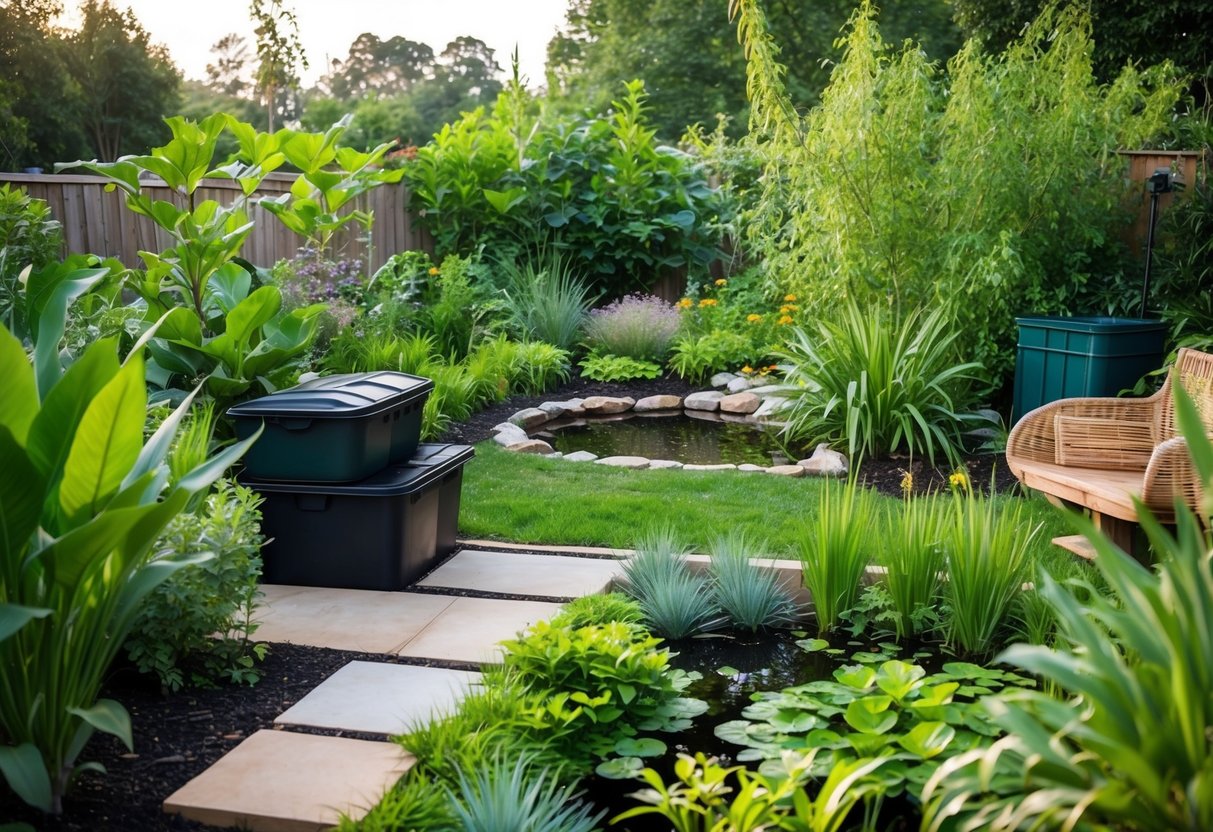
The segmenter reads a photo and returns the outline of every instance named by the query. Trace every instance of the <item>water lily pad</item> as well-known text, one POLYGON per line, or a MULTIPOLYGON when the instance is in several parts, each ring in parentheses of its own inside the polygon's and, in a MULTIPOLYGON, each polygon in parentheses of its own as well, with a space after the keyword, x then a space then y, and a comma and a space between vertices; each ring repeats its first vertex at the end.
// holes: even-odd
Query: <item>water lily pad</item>
POLYGON ((827 640, 818 638, 808 638, 799 640, 795 642, 797 646, 809 653, 826 650, 831 646, 827 640))
POLYGON ((943 752, 954 739, 957 732, 950 726, 941 722, 922 722, 896 741, 907 751, 925 759, 929 759, 943 752))
POLYGON ((898 717, 897 713, 889 710, 893 698, 885 695, 873 695, 857 699, 848 706, 844 716, 845 721, 855 730, 865 734, 882 734, 887 732, 897 723, 898 717))
POLYGON ((880 652, 858 652, 851 655, 852 660, 864 664, 876 664, 886 661, 889 657, 885 654, 880 652))
POLYGON ((666 744, 659 739, 644 737, 640 738, 627 738, 619 740, 615 743, 614 752, 624 757, 653 757, 660 756, 666 752, 667 748, 666 744))
POLYGON ((812 714, 802 711, 783 709, 767 720, 773 729, 784 733, 795 734, 805 733, 815 728, 823 727, 825 722, 812 714))
POLYGON ((924 669, 919 666, 911 664, 898 660, 891 660, 882 664, 876 678, 876 685, 900 703, 910 693, 921 685, 921 680, 926 674, 924 669))
POLYGON ((843 684, 861 690, 866 690, 872 686, 876 677, 876 672, 873 668, 865 666, 844 666, 834 671, 833 677, 843 684))
POLYGON ((725 677, 732 677, 739 676, 743 672, 736 668, 728 665, 717 668, 716 673, 725 677))
POLYGON ((595 770, 598 775, 606 779, 616 780, 633 779, 644 769, 644 762, 638 757, 619 757, 606 760, 598 765, 595 770))

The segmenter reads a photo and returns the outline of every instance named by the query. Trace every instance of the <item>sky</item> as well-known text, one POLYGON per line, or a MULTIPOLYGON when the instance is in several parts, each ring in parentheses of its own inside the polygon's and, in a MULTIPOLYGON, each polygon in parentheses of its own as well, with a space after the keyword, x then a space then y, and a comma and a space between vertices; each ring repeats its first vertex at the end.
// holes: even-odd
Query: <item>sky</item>
MULTIPOLYGON (((352 42, 362 33, 370 32, 385 40, 396 35, 430 45, 437 54, 458 35, 475 36, 495 50, 498 63, 508 71, 510 55, 517 44, 521 70, 533 87, 543 83, 547 43, 563 22, 568 0, 356 0, 285 0, 284 5, 297 13, 300 39, 311 67, 301 75, 304 86, 309 86, 323 73, 330 59, 344 59, 352 42)), ((130 8, 155 42, 165 45, 186 78, 204 80, 206 64, 212 61, 211 46, 231 31, 245 36, 251 47, 254 41, 248 0, 114 0, 115 7, 130 8)), ((77 25, 79 19, 69 14, 60 20, 65 26, 77 25)), ((75 4, 70 0, 64 4, 70 9, 75 4)))

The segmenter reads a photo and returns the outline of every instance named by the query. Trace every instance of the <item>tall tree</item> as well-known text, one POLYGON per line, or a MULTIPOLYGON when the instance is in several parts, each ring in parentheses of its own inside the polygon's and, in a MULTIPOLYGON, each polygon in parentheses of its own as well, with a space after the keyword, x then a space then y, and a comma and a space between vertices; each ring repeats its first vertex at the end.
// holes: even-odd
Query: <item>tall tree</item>
POLYGON ((244 37, 235 33, 228 33, 210 48, 215 60, 206 66, 207 86, 214 92, 230 96, 242 97, 251 92, 254 85, 251 79, 251 58, 247 42, 244 37))
POLYGON ((307 69, 308 63, 298 35, 298 22, 295 13, 284 6, 281 0, 252 0, 250 14, 256 25, 255 29, 258 64, 256 79, 257 86, 267 110, 267 128, 272 133, 274 129, 275 113, 280 107, 279 93, 299 88, 298 68, 307 69))
POLYGON ((349 100, 362 95, 392 95, 408 92, 415 84, 433 76, 435 61, 434 51, 430 46, 399 36, 394 36, 385 41, 371 33, 362 33, 351 45, 346 61, 335 62, 332 70, 323 82, 336 99, 349 100))
MULTIPOLYGON (((746 121, 745 62, 723 0, 572 0, 564 29, 549 43, 548 88, 553 100, 575 110, 585 106, 602 109, 618 94, 624 81, 641 77, 650 95, 651 121, 663 138, 673 141, 692 123, 714 124, 716 112, 733 116, 733 132, 742 133, 746 121)), ((789 68, 787 82, 794 101, 806 107, 816 103, 839 54, 834 42, 855 8, 854 0, 821 0, 811 3, 788 0, 769 0, 765 4, 772 29, 779 32, 782 62, 789 68)), ((946 59, 960 46, 959 33, 952 21, 949 0, 886 0, 882 5, 881 27, 894 43, 906 37, 918 41, 932 58, 946 59)))
POLYGON ((87 0, 81 6, 82 21, 80 29, 67 36, 65 55, 69 72, 80 91, 80 119, 97 159, 112 160, 125 153, 145 152, 168 137, 163 118, 174 113, 179 105, 180 74, 163 46, 152 44, 149 36, 129 9, 121 12, 107 0, 87 0))

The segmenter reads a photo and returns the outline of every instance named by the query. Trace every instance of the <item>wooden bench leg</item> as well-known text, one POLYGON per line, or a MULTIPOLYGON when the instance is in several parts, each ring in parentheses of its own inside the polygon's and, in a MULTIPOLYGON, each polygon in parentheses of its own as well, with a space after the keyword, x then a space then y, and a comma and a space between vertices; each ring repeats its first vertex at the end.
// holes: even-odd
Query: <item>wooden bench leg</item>
POLYGON ((1092 511, 1091 516, 1096 527, 1117 546, 1127 553, 1136 557, 1134 543, 1136 524, 1129 521, 1092 511))

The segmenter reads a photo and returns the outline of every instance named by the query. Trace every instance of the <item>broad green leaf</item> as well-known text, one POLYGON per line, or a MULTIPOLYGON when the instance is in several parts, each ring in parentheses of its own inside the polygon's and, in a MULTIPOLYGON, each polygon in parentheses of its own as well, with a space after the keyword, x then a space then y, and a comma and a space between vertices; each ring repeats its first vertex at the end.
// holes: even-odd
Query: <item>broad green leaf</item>
POLYGON ((827 649, 831 646, 827 640, 819 638, 808 638, 799 640, 795 642, 799 647, 809 653, 822 651, 827 649))
POLYGON ((924 722, 919 724, 906 734, 897 740, 898 744, 911 753, 927 760, 943 752, 952 741, 956 734, 955 729, 943 722, 924 722))
POLYGON ((644 762, 638 757, 619 757, 609 759, 599 764, 595 770, 596 774, 606 779, 617 780, 634 779, 644 769, 644 762))
POLYGON ((45 812, 52 811, 52 788, 50 778, 40 752, 35 746, 28 742, 18 746, 0 745, 0 772, 10 787, 24 802, 45 812))
POLYGON ((36 608, 7 603, 0 603, 0 641, 4 640, 18 631, 32 620, 44 618, 52 614, 54 610, 43 608, 36 608))
POLYGON ((836 669, 833 674, 834 678, 844 685, 860 690, 866 690, 872 687, 877 675, 875 670, 869 666, 856 666, 846 666, 836 669))
POLYGON ((111 699, 99 699, 91 708, 68 708, 69 712, 79 717, 97 730, 117 737, 130 751, 133 747, 133 742, 129 712, 118 702, 111 699))
POLYGON ((168 454, 180 423, 188 413, 201 387, 193 390, 160 425, 144 444, 134 464, 122 483, 122 488, 126 488, 161 465, 168 454))
POLYGON ((72 592, 85 572, 95 567, 115 550, 145 515, 152 513, 157 505, 151 505, 105 511, 90 521, 71 530, 57 538, 36 554, 51 572, 56 583, 72 592))
POLYGON ((232 309, 227 316, 225 335, 241 345, 247 344, 256 332, 276 315, 281 306, 281 291, 275 286, 263 286, 254 291, 232 309))
POLYGON ((45 499, 46 482, 25 451, 16 441, 6 426, 0 424, 0 486, 0 562, 18 563, 30 539, 37 532, 45 499))
POLYGON ((30 428, 40 406, 34 373, 21 342, 4 328, 0 326, 0 377, 3 381, 3 394, 0 398, 0 427, 6 427, 19 445, 25 444, 30 428))
POLYGON ((59 346, 65 330, 67 309, 71 302, 91 289, 109 274, 109 269, 80 269, 60 276, 37 301, 32 297, 29 303, 31 328, 37 322, 35 342, 34 362, 39 394, 44 400, 63 373, 60 363, 59 346))
POLYGON ((209 297, 216 302, 225 315, 231 313, 241 301, 248 297, 251 289, 252 277, 249 271, 236 263, 227 263, 210 276, 207 287, 209 297))
POLYGON ((873 695, 856 700, 848 705, 844 715, 845 720, 853 729, 866 734, 882 734, 890 730, 898 721, 897 713, 889 710, 892 700, 891 696, 873 695))
POLYGON ((485 188, 483 194, 491 206, 500 214, 506 214, 525 199, 527 192, 525 188, 517 187, 502 191, 498 191, 485 188))
POLYGON ((198 346, 202 345, 202 327, 196 313, 191 309, 184 307, 175 307, 164 316, 156 332, 156 336, 166 341, 175 342, 182 342, 198 346))
POLYGON ((85 411, 72 441, 59 490, 59 501, 66 517, 75 522, 94 515, 103 507, 105 501, 117 491, 123 480, 134 465, 143 446, 143 427, 146 416, 147 396, 143 362, 137 358, 123 368, 94 398, 85 411))
POLYGON ((667 749, 666 744, 659 739, 644 737, 639 738, 625 738, 617 741, 614 746, 614 753, 626 757, 655 757, 663 755, 667 749))
POLYGON ((892 660, 882 664, 876 678, 876 685, 900 703, 907 695, 921 685, 920 681, 925 675, 925 671, 922 667, 898 660, 892 660))
POLYGON ((741 671, 736 668, 729 665, 725 665, 716 669, 716 673, 722 676, 731 678, 740 675, 741 671))

